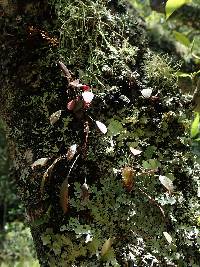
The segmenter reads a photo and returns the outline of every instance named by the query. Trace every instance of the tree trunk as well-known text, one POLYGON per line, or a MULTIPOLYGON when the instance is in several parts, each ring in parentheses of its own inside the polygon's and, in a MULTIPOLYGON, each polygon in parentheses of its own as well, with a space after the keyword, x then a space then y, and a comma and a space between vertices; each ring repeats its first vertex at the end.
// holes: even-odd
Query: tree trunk
MULTIPOLYGON (((38 256, 41 266, 103 266, 107 263, 113 266, 132 266, 133 262, 143 265, 144 244, 150 244, 146 251, 153 251, 151 245, 161 241, 160 245, 166 254, 165 242, 162 232, 172 229, 169 218, 170 206, 165 212, 155 199, 157 192, 162 193, 158 180, 152 178, 154 174, 164 174, 159 160, 164 163, 165 159, 161 155, 167 148, 168 140, 174 145, 173 150, 187 152, 188 148, 176 140, 185 131, 177 119, 180 110, 185 103, 177 89, 169 91, 174 86, 175 78, 172 71, 165 60, 148 52, 143 21, 134 9, 125 4, 120 4, 116 1, 94 1, 67 1, 58 2, 64 6, 59 10, 60 20, 56 18, 55 6, 48 5, 41 1, 31 1, 25 5, 20 0, 11 17, 6 16, 6 9, 3 21, 3 54, 2 59, 3 73, 1 91, 1 112, 7 124, 9 145, 16 172, 16 179, 19 189, 19 194, 26 208, 27 220, 30 225, 38 256), (80 77, 80 83, 91 85, 95 97, 91 104, 84 100, 83 90, 88 90, 86 86, 77 86, 72 83, 80 77), (160 154, 152 161, 148 171, 143 168, 142 161, 149 160, 148 155, 154 153, 155 145, 160 154), (167 135, 164 128, 160 139, 153 130, 160 131, 158 125, 168 124, 167 135), (145 151, 149 145, 151 149, 140 159, 140 146, 145 151), (141 247, 140 253, 132 257, 135 252, 134 246, 141 247), (168 93, 174 102, 169 107, 167 101, 168 93), (108 125, 108 131, 99 121, 108 125), (59 60, 63 61, 68 68, 68 73, 65 67, 59 60), (153 98, 151 98, 151 84, 153 87, 153 98), (144 243, 137 245, 141 237, 144 243), (58 29, 60 29, 60 38, 58 43, 58 29), (169 74, 163 76, 165 69, 169 74), (155 96, 161 90, 159 97, 155 96)), ((163 170, 184 176, 178 165, 169 160, 169 164, 163 170)), ((164 256, 156 252, 157 266, 165 266, 164 256)), ((191 188, 190 176, 184 182, 191 188)), ((180 180, 177 184, 181 189, 183 185, 180 180)))

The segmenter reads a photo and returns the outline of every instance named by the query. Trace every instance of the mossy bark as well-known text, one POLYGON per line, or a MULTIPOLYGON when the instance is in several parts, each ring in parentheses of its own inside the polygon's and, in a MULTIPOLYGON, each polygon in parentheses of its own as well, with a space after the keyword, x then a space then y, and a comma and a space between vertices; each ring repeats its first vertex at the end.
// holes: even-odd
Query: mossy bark
MULTIPOLYGON (((9 145, 10 154, 14 164, 16 181, 21 199, 26 208, 27 214, 27 221, 31 228, 33 238, 41 266, 70 266, 74 262, 68 263, 58 263, 51 250, 48 246, 44 246, 41 238, 49 228, 59 235, 59 230, 67 216, 63 217, 62 210, 59 204, 59 187, 63 179, 67 174, 71 164, 63 162, 58 165, 55 172, 45 186, 45 193, 41 195, 41 178, 46 168, 31 169, 31 164, 37 159, 45 156, 54 158, 66 151, 67 144, 57 140, 62 139, 60 132, 49 125, 49 115, 60 106, 66 111, 66 101, 68 97, 66 93, 67 83, 65 79, 61 77, 60 70, 57 65, 57 46, 50 40, 49 33, 53 28, 52 32, 57 30, 53 24, 56 20, 50 21, 47 17, 53 18, 52 11, 54 7, 48 8, 45 1, 29 1, 28 3, 23 1, 19 1, 14 6, 11 2, 3 3, 2 34, 2 44, 3 50, 2 65, 3 67, 1 93, 1 113, 7 125, 7 134, 9 145)), ((67 141, 74 140, 74 134, 80 126, 80 132, 76 138, 83 138, 84 134, 82 130, 83 124, 83 119, 77 119, 72 125, 71 137, 67 141)), ((77 165, 88 165, 89 170, 94 176, 95 168, 94 163, 86 160, 82 158, 77 165)), ((80 212, 80 216, 85 223, 88 219, 88 212, 80 212)), ((112 12, 116 12, 117 2, 113 2, 110 6, 112 12)), ((77 181, 84 182, 85 178, 77 173, 77 181)), ((69 232, 68 237, 71 235, 71 240, 76 243, 76 239, 75 234, 69 232)), ((77 258, 79 258, 78 252, 79 246, 74 245, 76 249, 77 258)), ((63 250, 61 244, 59 250, 63 250)), ((134 83, 130 81, 133 85, 137 87, 134 83)), ((84 256, 80 252, 80 257, 84 256)), ((62 238, 62 232, 59 237, 62 238)), ((67 214, 68 219, 70 215, 67 214)))
MULTIPOLYGON (((167 60, 148 51, 143 20, 138 16, 137 12, 122 1, 116 2, 109 6, 106 1, 69 1, 59 1, 66 7, 60 10, 62 25, 60 48, 57 47, 57 22, 53 13, 49 21, 46 7, 44 13, 33 1, 33 12, 23 13, 17 16, 3 18, 3 54, 2 61, 3 71, 1 91, 1 112, 7 124, 10 153, 13 159, 20 196, 27 210, 27 220, 30 226, 41 266, 103 266, 107 261, 114 266, 131 266, 135 260, 131 258, 130 254, 138 238, 143 238, 143 243, 150 244, 146 252, 140 252, 137 261, 140 267, 143 254, 153 250, 151 246, 157 241, 162 248, 162 254, 157 252, 158 266, 165 266, 164 255, 168 254, 162 232, 173 229, 168 216, 172 208, 168 206, 165 213, 152 196, 163 193, 157 180, 150 176, 155 173, 172 172, 178 176, 177 187, 183 188, 182 178, 193 191, 192 184, 178 163, 174 163, 171 152, 166 155, 170 158, 165 166, 165 156, 169 142, 181 160, 182 153, 188 153, 188 148, 177 139, 185 132, 180 117, 184 102, 175 84, 175 77, 167 60), (67 103, 75 97, 66 77, 62 77, 57 61, 61 58, 72 72, 74 79, 82 76, 83 82, 89 81, 95 95, 91 108, 82 107, 72 111, 67 108, 67 103), (70 204, 67 211, 63 211, 60 198, 62 185, 67 176, 70 187, 66 188, 70 204), (148 150, 141 160, 129 153, 132 146, 148 150), (104 137, 96 126, 95 120, 109 124, 109 133, 104 137), (77 143, 78 151, 73 160, 67 159, 68 147, 77 143), (61 109, 62 117, 52 126, 49 120, 50 115, 61 109), (49 158, 46 166, 30 167, 39 158, 49 158), (143 89, 153 91, 154 97, 146 98, 140 94, 143 89), (148 164, 153 166, 151 172, 143 171, 144 160, 150 160, 148 164), (47 178, 44 174, 51 164, 55 164, 47 178), (90 198, 85 197, 86 182, 89 187, 90 198), (162 169, 158 159, 163 163, 162 169), (74 10, 81 13, 77 16, 74 10), (128 171, 128 175, 120 175, 128 171), (52 163, 61 158, 56 164, 52 163), (154 152, 156 158, 152 159, 154 152)), ((191 161, 189 156, 184 158, 184 167, 191 161)), ((76 91, 80 98, 82 94, 76 91)))

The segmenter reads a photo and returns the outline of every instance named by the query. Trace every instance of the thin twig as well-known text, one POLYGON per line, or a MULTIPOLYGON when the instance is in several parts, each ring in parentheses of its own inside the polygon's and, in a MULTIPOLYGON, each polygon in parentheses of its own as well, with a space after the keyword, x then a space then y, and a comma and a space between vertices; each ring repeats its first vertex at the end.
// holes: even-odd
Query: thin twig
POLYGON ((89 132, 89 125, 88 121, 85 121, 84 126, 84 143, 82 148, 83 150, 83 155, 85 158, 86 154, 87 147, 89 132))
POLYGON ((153 198, 140 188, 138 188, 140 192, 146 196, 153 205, 159 208, 160 212, 161 212, 164 219, 166 219, 165 213, 161 206, 157 203, 155 199, 153 198))
POLYGON ((68 179, 74 166, 80 155, 81 154, 78 154, 75 159, 72 165, 71 166, 67 176, 68 179))
POLYGON ((68 69, 65 65, 65 64, 60 61, 58 63, 61 69, 68 81, 69 83, 72 79, 72 77, 69 70, 68 69))

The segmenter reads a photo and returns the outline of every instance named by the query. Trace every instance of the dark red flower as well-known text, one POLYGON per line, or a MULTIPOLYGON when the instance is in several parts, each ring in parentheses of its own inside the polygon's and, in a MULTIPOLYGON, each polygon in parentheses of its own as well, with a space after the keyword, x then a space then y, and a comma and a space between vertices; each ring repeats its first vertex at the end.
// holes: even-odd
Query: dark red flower
POLYGON ((90 87, 87 85, 82 85, 81 89, 84 91, 90 91, 90 87))

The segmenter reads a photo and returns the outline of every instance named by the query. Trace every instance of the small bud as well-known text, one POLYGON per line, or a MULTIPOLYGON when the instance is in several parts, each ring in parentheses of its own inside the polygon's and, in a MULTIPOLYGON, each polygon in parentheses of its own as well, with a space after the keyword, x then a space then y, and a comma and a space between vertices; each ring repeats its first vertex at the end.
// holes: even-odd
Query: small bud
POLYGON ((124 186, 128 192, 131 192, 134 186, 135 180, 134 182, 135 170, 131 167, 124 167, 122 170, 122 181, 124 186))
POLYGON ((76 102, 75 100, 72 100, 68 102, 67 105, 67 109, 71 111, 72 110, 74 109, 76 102))

